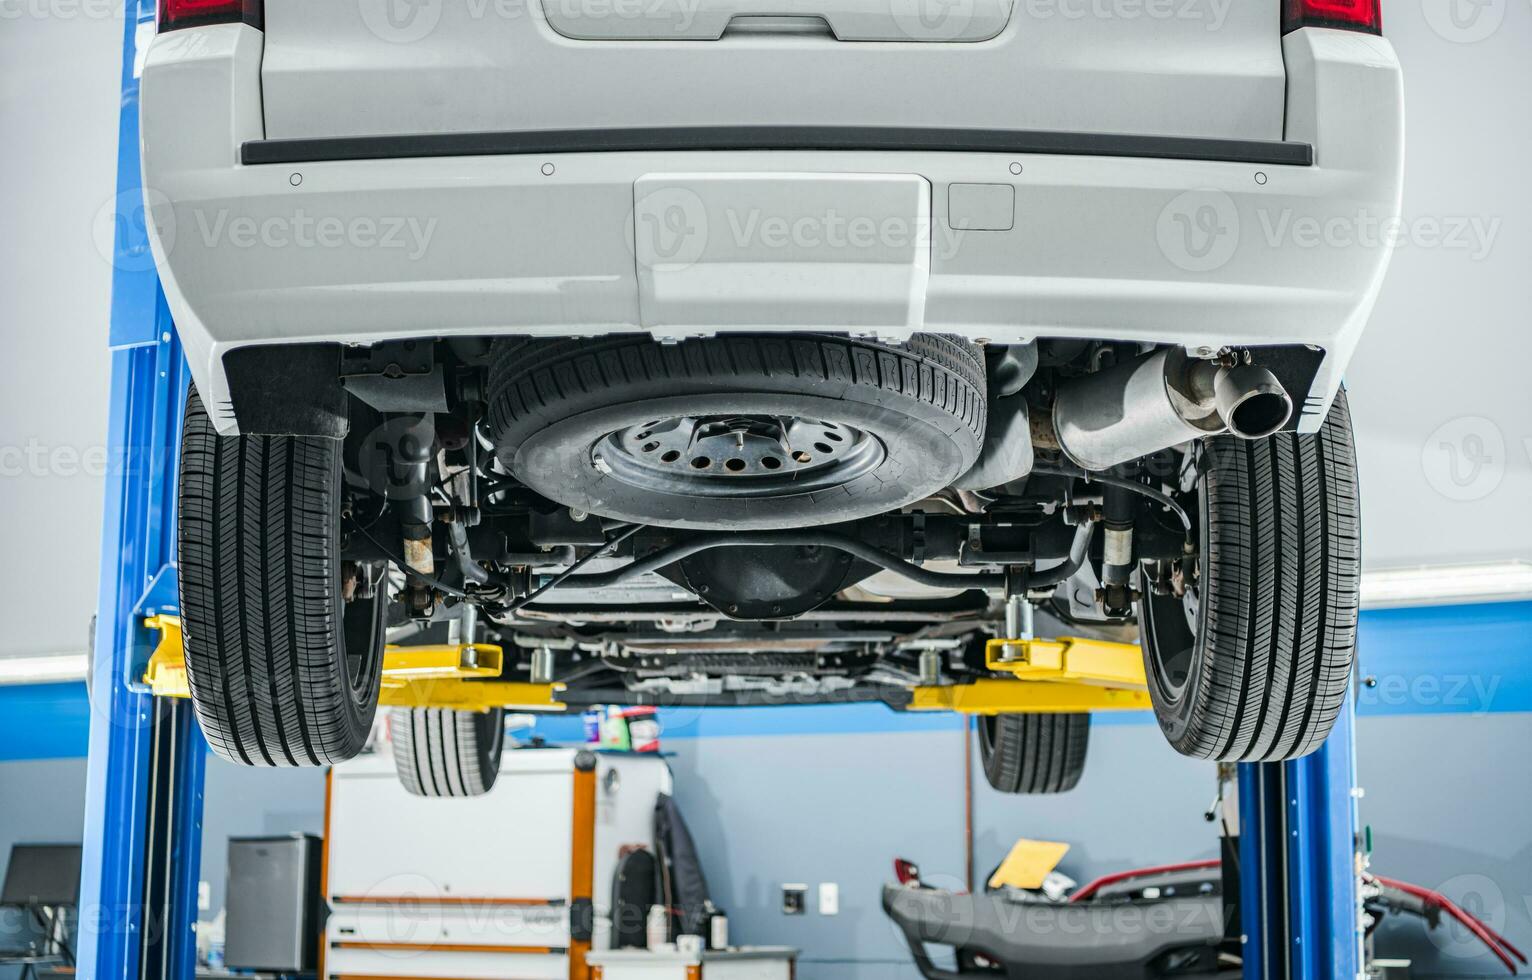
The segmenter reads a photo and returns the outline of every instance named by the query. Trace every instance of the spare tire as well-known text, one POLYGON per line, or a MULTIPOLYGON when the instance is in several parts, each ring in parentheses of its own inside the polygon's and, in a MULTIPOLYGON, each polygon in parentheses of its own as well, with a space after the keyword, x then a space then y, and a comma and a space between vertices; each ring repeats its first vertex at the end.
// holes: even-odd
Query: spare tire
POLYGON ((541 495, 581 511, 643 524, 702 529, 779 529, 846 521, 896 510, 948 486, 973 465, 984 439, 986 394, 984 364, 978 348, 960 339, 918 334, 903 346, 824 335, 731 335, 664 345, 646 337, 546 341, 500 340, 492 350, 488 389, 490 428, 499 459, 516 478, 541 495))

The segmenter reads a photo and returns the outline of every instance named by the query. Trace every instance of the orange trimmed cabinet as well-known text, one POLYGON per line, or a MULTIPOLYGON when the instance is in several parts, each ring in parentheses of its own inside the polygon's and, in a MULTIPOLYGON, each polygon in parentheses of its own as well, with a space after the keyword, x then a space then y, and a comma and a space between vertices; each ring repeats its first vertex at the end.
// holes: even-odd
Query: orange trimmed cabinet
POLYGON ((742 947, 728 950, 710 950, 697 953, 680 952, 672 949, 656 952, 641 950, 611 950, 589 954, 593 976, 602 980, 792 980, 798 950, 784 947, 742 947))
POLYGON ((386 750, 334 767, 331 778, 324 875, 330 914, 325 931, 324 979, 438 977, 474 980, 513 976, 523 980, 591 980, 587 953, 607 943, 615 868, 624 850, 639 845, 651 848, 656 800, 673 789, 669 768, 658 756, 595 753, 573 749, 527 749, 504 752, 496 785, 484 796, 437 798, 411 795, 399 783, 386 750))

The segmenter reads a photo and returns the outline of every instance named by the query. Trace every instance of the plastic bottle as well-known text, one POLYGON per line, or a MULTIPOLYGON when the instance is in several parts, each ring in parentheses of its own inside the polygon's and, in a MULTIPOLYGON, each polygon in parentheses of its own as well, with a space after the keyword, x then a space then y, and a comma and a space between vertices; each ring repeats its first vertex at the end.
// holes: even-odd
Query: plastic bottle
POLYGON ((659 951, 669 943, 669 928, 670 922, 668 910, 663 905, 653 905, 649 910, 646 925, 646 935, 648 950, 653 951, 659 951))

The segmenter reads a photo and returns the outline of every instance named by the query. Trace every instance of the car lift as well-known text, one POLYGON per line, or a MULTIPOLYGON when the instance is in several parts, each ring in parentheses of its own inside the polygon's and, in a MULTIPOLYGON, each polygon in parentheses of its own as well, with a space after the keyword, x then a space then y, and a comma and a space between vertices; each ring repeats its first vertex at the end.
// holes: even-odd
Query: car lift
MULTIPOLYGON (((499 645, 479 643, 456 645, 388 646, 385 651, 380 688, 379 707, 422 707, 481 712, 496 707, 526 712, 561 711, 566 707, 556 699, 563 685, 493 680, 502 674, 503 652, 499 645)), ((161 635, 144 669, 141 682, 156 698, 190 698, 185 668, 182 627, 179 618, 166 614, 147 616, 143 625, 161 635)))
MULTIPOLYGON (((107 479, 97 619, 89 687, 92 721, 90 728, 77 972, 85 980, 192 978, 194 974, 205 742, 184 697, 155 698, 156 684, 166 693, 184 693, 184 667, 178 675, 171 645, 153 652, 177 628, 174 553, 176 463, 188 373, 150 254, 138 159, 138 58, 154 34, 155 0, 126 0, 110 343, 112 354, 108 443, 117 462, 107 479)), ((1353 716, 1350 701, 1322 750, 1294 763, 1239 766, 1242 906, 1261 911, 1242 923, 1249 980, 1324 980, 1359 977, 1361 966, 1353 716)), ((972 713, 1029 710, 1143 709, 1142 673, 1123 654, 1083 641, 1001 640, 986 651, 991 667, 1037 684, 995 679, 968 687, 921 687, 912 708, 972 713)), ((464 672, 487 672, 499 650, 473 647, 480 655, 465 661, 459 648, 388 653, 385 704, 486 704, 556 707, 554 688, 465 679, 464 672)))

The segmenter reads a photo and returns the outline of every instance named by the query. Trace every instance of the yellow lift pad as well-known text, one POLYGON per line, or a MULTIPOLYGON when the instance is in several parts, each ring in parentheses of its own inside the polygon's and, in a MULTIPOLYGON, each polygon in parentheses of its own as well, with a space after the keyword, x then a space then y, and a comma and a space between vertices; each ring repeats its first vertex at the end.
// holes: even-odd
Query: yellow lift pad
POLYGON ((1019 713, 1078 713, 1109 710, 1147 710, 1151 708, 1141 651, 1137 645, 1079 638, 1019 640, 993 639, 986 644, 986 665, 992 672, 1010 674, 1010 678, 981 679, 971 684, 917 687, 909 710, 944 711, 984 715, 1019 713))
MULTIPOLYGON (((566 707, 555 698, 563 685, 546 685, 481 679, 500 676, 503 663, 503 650, 492 643, 455 646, 390 646, 385 649, 379 704, 388 707, 426 707, 481 712, 497 706, 528 711, 557 711, 566 707)), ((148 662, 143 680, 155 696, 185 698, 190 696, 184 660, 184 638, 179 618, 160 615, 147 618, 144 625, 159 633, 159 640, 148 662)))

